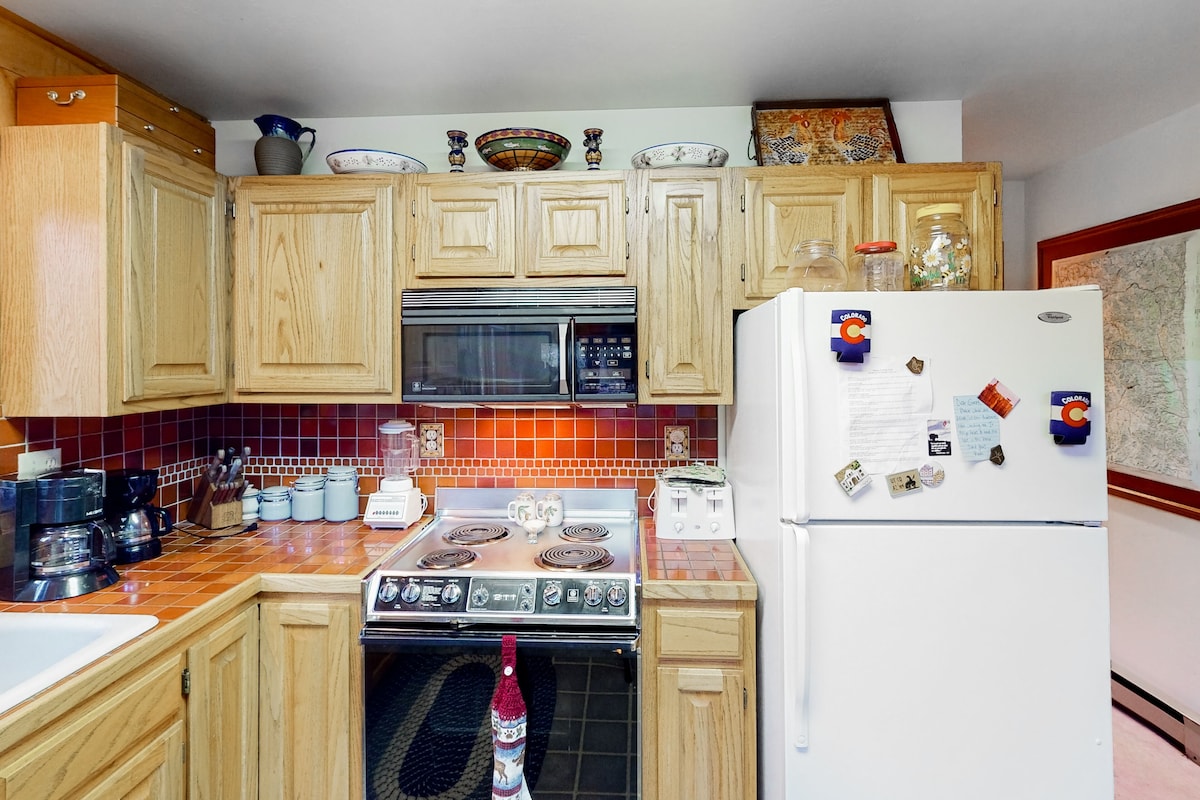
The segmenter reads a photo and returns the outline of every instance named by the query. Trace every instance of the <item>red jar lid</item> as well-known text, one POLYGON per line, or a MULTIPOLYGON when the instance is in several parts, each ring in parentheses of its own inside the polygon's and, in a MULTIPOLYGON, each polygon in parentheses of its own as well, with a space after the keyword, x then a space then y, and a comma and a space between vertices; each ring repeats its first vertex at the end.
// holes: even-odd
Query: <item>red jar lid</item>
POLYGON ((861 243, 855 246, 854 251, 857 253, 872 253, 892 251, 896 250, 896 243, 893 241, 878 241, 874 242, 861 243))

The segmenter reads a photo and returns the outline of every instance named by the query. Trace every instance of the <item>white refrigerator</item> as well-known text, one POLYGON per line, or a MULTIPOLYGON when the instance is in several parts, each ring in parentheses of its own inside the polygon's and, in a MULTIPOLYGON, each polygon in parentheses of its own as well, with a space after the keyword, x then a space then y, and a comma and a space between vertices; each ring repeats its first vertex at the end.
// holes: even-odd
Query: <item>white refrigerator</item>
POLYGON ((1113 797, 1110 694, 1105 452, 1101 292, 1087 288, 1002 292, 786 293, 741 315, 735 323, 735 403, 727 416, 726 467, 733 490, 738 545, 759 585, 759 796, 771 800, 1094 800, 1113 797))

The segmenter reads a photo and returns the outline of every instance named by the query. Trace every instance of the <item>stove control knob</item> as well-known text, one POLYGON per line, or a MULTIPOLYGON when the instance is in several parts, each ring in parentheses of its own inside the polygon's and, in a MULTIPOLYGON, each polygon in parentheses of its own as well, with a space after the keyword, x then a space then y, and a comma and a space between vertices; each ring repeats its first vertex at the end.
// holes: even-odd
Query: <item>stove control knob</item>
MULTIPOLYGON (((410 582, 405 584, 399 593, 401 599, 404 603, 411 604, 416 603, 419 599, 421 595, 421 588, 419 584, 410 582)), ((395 596, 395 590, 391 595, 395 596)))
POLYGON ((471 607, 485 607, 490 597, 488 590, 483 586, 477 588, 472 592, 471 599, 471 607))
POLYGON ((557 583, 547 583, 543 589, 543 602, 549 606, 556 606, 561 602, 562 594, 561 585, 557 583))
POLYGON ((385 582, 380 586, 378 596, 380 601, 391 604, 394 601, 399 593, 395 583, 391 582, 385 582))
POLYGON ((532 612, 534 609, 534 601, 530 598, 522 598, 519 602, 518 610, 522 612, 532 612))
POLYGON ((627 592, 624 586, 616 584, 609 588, 607 595, 609 605, 616 607, 623 606, 627 599, 627 592))
POLYGON ((600 586, 593 584, 589 584, 584 591, 584 599, 586 604, 593 607, 599 605, 603 598, 603 591, 600 586))
POLYGON ((440 598, 442 602, 448 605, 452 605, 458 602, 462 595, 462 591, 459 584, 451 583, 444 586, 440 594, 440 598))

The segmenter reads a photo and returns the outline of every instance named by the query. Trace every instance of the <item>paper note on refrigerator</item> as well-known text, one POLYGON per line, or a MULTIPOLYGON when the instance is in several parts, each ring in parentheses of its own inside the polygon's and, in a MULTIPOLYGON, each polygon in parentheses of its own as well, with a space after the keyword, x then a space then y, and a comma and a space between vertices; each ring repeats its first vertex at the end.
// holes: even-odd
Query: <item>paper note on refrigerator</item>
POLYGON ((857 459, 869 474, 891 473, 918 463, 925 455, 926 424, 933 406, 932 370, 927 367, 919 376, 909 370, 901 360, 880 359, 860 368, 844 368, 839 371, 840 418, 841 438, 845 447, 844 457, 857 459))
POLYGON ((954 423, 963 458, 969 461, 984 461, 990 458, 992 448, 1000 443, 1000 417, 975 396, 955 396, 953 400, 954 414, 954 423))

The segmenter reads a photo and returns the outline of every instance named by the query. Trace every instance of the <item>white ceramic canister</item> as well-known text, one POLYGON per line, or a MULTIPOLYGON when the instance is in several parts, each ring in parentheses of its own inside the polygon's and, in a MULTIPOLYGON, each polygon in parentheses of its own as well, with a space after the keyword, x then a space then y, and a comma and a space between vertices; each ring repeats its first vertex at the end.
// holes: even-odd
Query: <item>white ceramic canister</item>
POLYGON ((291 508, 290 489, 285 486, 264 487, 260 492, 259 516, 262 521, 274 521, 290 519, 291 514, 291 508))
POLYGON ((296 521, 313 521, 322 519, 324 512, 324 493, 326 478, 322 475, 309 475, 299 477, 293 482, 291 502, 291 518, 296 521))
POLYGON ((242 498, 243 513, 242 517, 244 522, 252 522, 260 519, 260 510, 261 494, 259 489, 248 483, 243 493, 242 498))
POLYGON ((324 518, 329 521, 340 522, 357 518, 359 510, 358 475, 356 468, 343 466, 332 466, 327 471, 324 488, 324 518))

